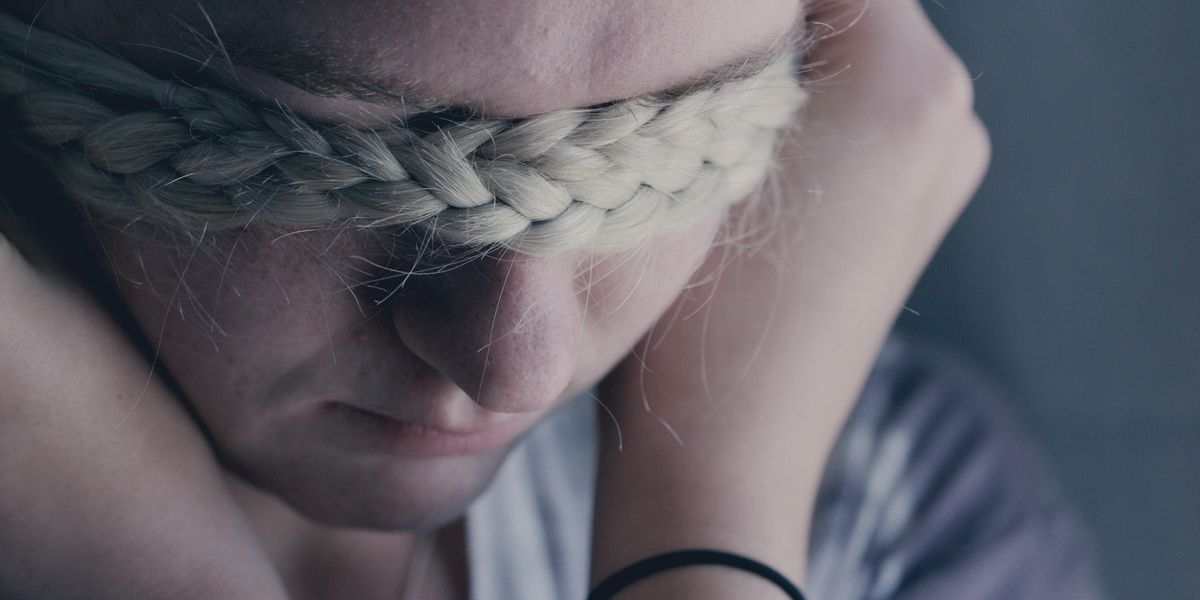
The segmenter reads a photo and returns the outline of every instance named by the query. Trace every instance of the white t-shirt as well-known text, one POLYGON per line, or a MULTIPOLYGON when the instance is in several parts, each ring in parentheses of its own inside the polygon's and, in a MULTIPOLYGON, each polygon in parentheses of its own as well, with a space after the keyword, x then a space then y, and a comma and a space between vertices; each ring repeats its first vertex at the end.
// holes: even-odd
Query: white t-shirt
POLYGON ((537 426, 511 453, 486 492, 473 503, 467 512, 466 527, 471 600, 571 600, 584 598, 588 585, 592 512, 598 449, 595 401, 585 395, 563 406, 537 426))

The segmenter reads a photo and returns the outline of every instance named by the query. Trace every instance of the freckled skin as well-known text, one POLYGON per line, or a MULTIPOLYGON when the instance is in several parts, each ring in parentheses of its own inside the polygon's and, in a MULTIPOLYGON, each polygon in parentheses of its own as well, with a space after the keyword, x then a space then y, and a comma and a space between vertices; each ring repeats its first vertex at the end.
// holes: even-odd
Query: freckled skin
POLYGON ((436 275, 413 275, 397 290, 402 275, 376 282, 377 291, 364 286, 393 270, 411 269, 411 256, 401 256, 377 234, 320 232, 279 236, 260 231, 225 237, 194 253, 144 232, 108 236, 101 241, 110 249, 124 299, 215 441, 225 461, 243 477, 275 493, 308 516, 330 524, 378 528, 428 528, 457 516, 491 478, 508 449, 463 456, 420 458, 352 454, 315 442, 314 427, 322 403, 334 400, 415 422, 444 419, 477 425, 516 420, 526 430, 556 406, 587 389, 624 356, 676 296, 711 245, 716 217, 695 229, 626 253, 603 256, 581 253, 548 258, 506 256, 478 259, 436 275))

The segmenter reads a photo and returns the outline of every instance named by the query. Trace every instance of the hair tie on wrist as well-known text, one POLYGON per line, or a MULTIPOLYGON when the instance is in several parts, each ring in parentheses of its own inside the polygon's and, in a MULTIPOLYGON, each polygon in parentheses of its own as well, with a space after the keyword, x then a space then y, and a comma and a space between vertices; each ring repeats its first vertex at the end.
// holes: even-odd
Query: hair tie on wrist
POLYGON ((618 571, 601 581, 588 595, 588 600, 610 600, 619 592, 634 583, 662 572, 680 567, 700 565, 719 565, 731 567, 753 573, 769 580, 782 589, 793 600, 806 600, 798 587, 777 571, 762 563, 744 556, 718 550, 704 549, 687 549, 663 553, 643 559, 618 571))

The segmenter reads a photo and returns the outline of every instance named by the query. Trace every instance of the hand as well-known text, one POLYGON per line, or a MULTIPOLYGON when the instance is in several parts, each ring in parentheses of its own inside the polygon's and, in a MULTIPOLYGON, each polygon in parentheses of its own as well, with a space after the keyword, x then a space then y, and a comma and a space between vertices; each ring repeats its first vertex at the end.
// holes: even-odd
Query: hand
POLYGON ((207 445, 187 415, 158 378, 148 377, 150 366, 88 295, 65 281, 34 270, 4 236, 0 235, 0 470, 0 597, 18 599, 92 598, 97 599, 284 599, 283 588, 229 495, 207 445))
MULTIPOLYGON (((624 447, 618 452, 616 430, 604 420, 593 553, 593 582, 640 558, 680 547, 711 546, 753 556, 801 582, 812 507, 825 459, 903 302, 932 253, 977 186, 988 160, 988 138, 972 110, 971 82, 962 65, 933 29, 915 0, 828 0, 811 5, 808 21, 815 43, 809 56, 811 101, 797 129, 780 149, 777 181, 729 215, 729 231, 767 231, 756 248, 719 247, 696 274, 695 283, 632 355, 602 384, 602 399, 613 409, 624 447)), ((631 588, 622 598, 687 598, 782 597, 769 583, 728 569, 687 569, 656 576, 631 588)))

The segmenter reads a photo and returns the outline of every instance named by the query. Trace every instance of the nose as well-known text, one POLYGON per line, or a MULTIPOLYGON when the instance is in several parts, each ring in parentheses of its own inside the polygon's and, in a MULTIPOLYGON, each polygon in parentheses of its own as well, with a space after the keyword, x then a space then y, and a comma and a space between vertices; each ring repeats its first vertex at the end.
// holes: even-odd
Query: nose
POLYGON ((411 277, 394 299, 393 324, 402 342, 418 357, 473 398, 480 407, 497 412, 527 412, 547 408, 567 389, 576 368, 584 316, 575 289, 575 261, 569 257, 531 257, 509 253, 496 257, 486 257, 437 275, 411 277))

